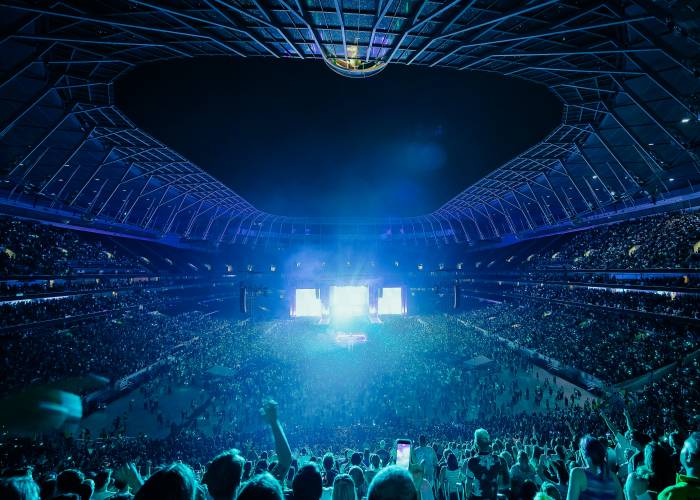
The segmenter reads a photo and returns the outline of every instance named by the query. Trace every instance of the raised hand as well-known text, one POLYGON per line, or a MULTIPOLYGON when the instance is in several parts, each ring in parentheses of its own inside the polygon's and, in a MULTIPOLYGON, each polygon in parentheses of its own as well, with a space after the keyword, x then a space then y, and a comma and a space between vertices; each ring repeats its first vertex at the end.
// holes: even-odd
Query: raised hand
POLYGON ((271 399, 269 399, 265 401, 264 400, 262 408, 261 407, 259 411, 262 417, 268 424, 272 425, 278 421, 278 415, 277 411, 278 407, 278 403, 271 399))
POLYGON ((143 484, 143 480, 134 463, 125 464, 114 472, 114 477, 124 482, 131 488, 132 492, 138 491, 143 484))

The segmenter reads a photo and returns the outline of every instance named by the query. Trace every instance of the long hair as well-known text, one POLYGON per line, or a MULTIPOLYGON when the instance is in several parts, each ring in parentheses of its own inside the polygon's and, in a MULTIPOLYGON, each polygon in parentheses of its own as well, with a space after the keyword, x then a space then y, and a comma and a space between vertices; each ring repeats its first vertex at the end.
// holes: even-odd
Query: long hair
POLYGON ((181 463, 174 463, 154 473, 137 492, 135 500, 190 500, 194 499, 197 488, 197 482, 193 472, 188 466, 181 463))
POLYGON ((352 478, 349 474, 337 474, 333 483, 333 487, 332 500, 357 500, 357 497, 355 488, 355 484, 352 478))
POLYGON ((673 464, 667 451, 657 443, 651 443, 646 446, 644 451, 645 459, 645 466, 649 469, 651 473, 649 477, 649 490, 659 492, 663 491, 667 487, 675 483, 675 472, 673 464))
POLYGON ((598 473, 600 477, 608 477, 609 471, 607 460, 607 449, 599 440, 590 435, 585 435, 580 442, 580 449, 591 465, 598 469, 598 473))
POLYGON ((454 453, 450 453, 447 458, 447 468, 450 470, 456 470, 460 467, 459 466, 457 458, 454 453))

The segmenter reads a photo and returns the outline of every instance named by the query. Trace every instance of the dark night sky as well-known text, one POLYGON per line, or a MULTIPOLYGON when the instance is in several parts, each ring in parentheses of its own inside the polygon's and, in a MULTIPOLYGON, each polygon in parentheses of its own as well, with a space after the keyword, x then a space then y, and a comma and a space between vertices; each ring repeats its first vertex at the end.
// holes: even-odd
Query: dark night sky
POLYGON ((366 80, 346 79, 335 74, 320 61, 210 58, 154 64, 138 68, 117 83, 117 101, 122 110, 139 126, 230 186, 260 209, 279 214, 307 216, 408 216, 430 212, 490 171, 537 142, 561 121, 560 102, 542 86, 491 74, 393 65, 377 76, 366 80))

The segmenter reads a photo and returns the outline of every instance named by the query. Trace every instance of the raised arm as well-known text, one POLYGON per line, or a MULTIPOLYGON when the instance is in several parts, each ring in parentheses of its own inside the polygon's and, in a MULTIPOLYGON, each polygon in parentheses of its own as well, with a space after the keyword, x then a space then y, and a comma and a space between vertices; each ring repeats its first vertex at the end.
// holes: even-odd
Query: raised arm
POLYGON ((601 409, 600 414, 600 415, 606 425, 612 434, 617 437, 620 433, 616 426, 611 422, 605 413, 601 409))
POLYGON ((267 400, 260 410, 261 415, 270 426, 272 431, 275 444, 275 449, 278 461, 276 466, 272 474, 279 480, 283 482, 292 461, 292 453, 286 437, 277 416, 277 411, 278 403, 272 400, 267 400))
POLYGON ((626 422, 627 428, 627 432, 631 433, 634 429, 632 418, 627 408, 625 408, 624 411, 624 415, 626 422))

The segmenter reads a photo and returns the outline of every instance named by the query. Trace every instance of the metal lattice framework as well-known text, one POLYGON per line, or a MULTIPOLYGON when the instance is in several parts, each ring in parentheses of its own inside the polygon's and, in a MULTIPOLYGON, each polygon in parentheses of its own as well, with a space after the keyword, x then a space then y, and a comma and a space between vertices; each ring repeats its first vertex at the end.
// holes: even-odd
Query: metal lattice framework
POLYGON ((401 240, 442 244, 466 243, 513 234, 521 235, 583 222, 621 210, 633 211, 694 198, 699 186, 700 100, 700 29, 692 15, 700 6, 697 1, 481 0, 430 1, 426 0, 70 0, 1 2, 0 114, 1 204, 81 217, 83 224, 101 224, 218 243, 285 243, 296 240, 334 238, 401 240), (430 215, 397 219, 302 219, 264 213, 170 148, 137 128, 114 104, 113 82, 139 63, 213 55, 324 60, 329 64, 378 68, 391 63, 495 72, 544 84, 563 101, 562 123, 545 139, 469 187, 430 215))

